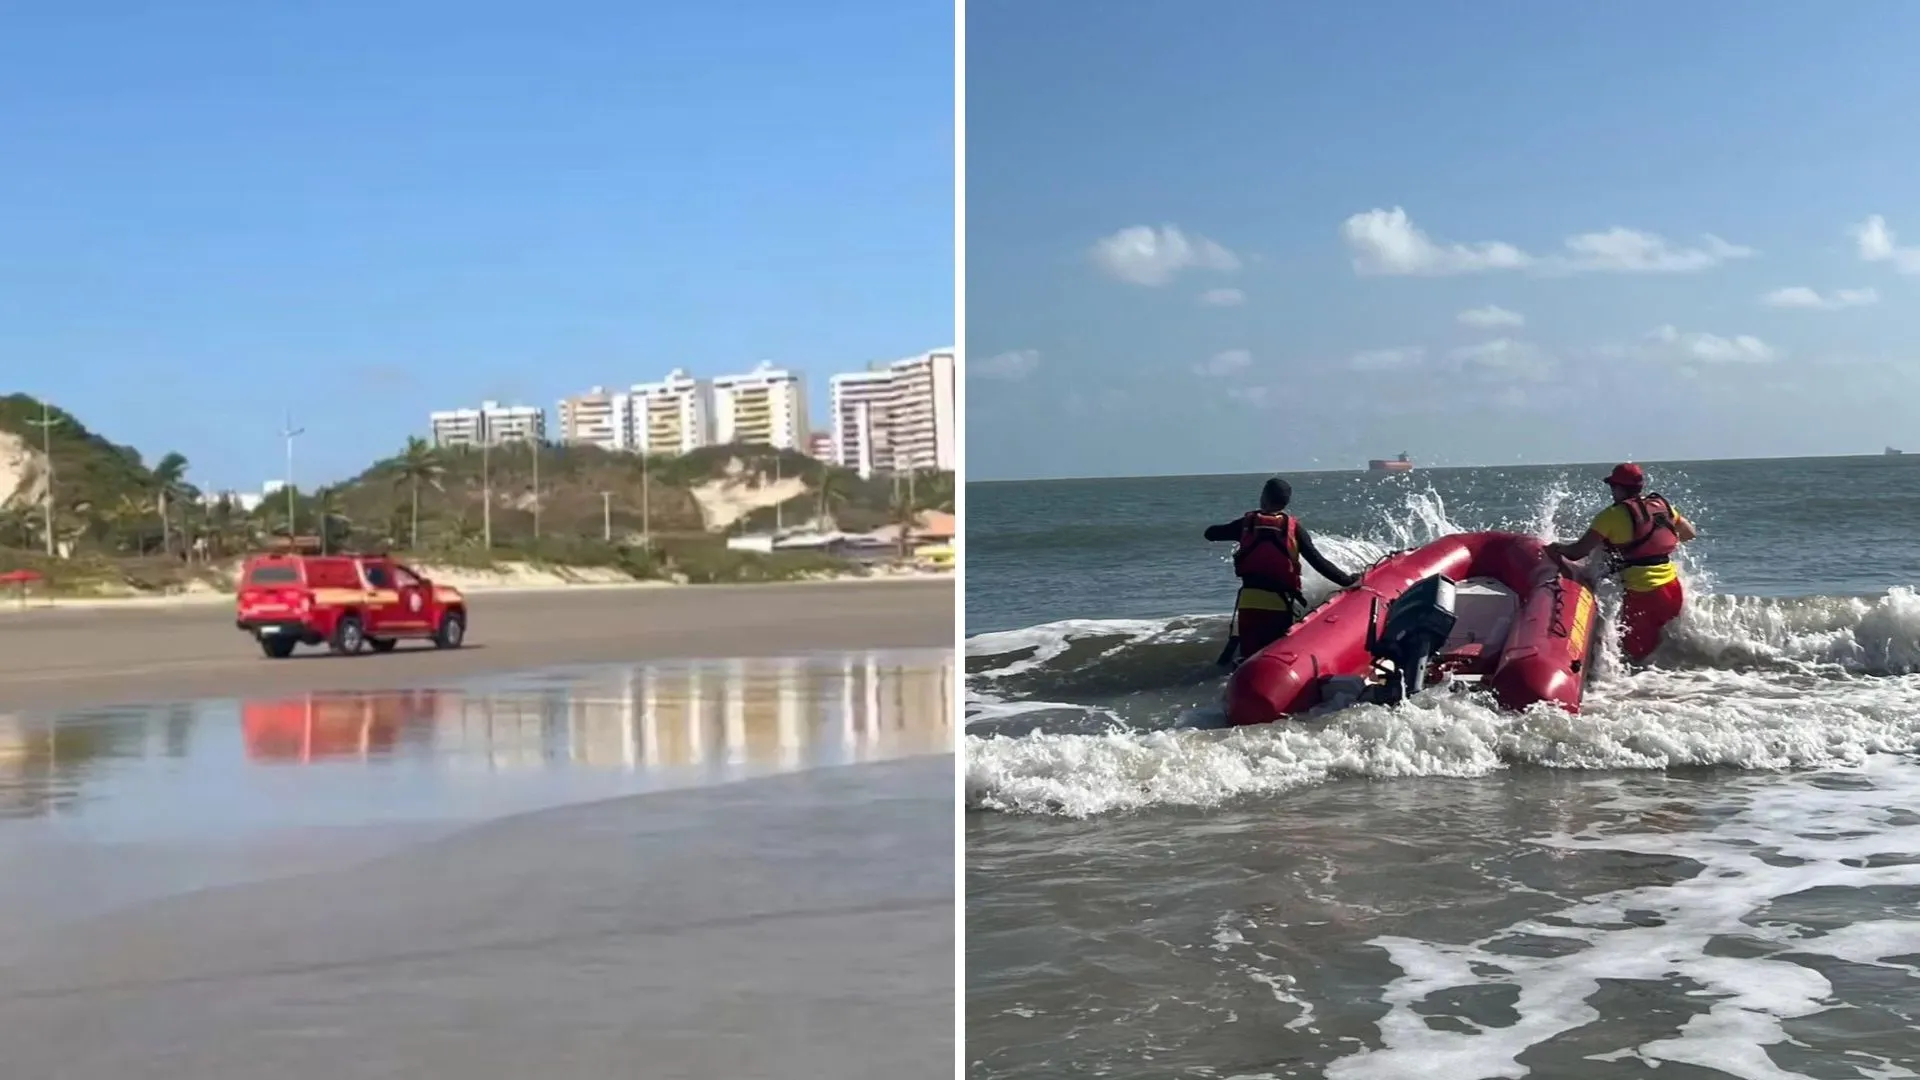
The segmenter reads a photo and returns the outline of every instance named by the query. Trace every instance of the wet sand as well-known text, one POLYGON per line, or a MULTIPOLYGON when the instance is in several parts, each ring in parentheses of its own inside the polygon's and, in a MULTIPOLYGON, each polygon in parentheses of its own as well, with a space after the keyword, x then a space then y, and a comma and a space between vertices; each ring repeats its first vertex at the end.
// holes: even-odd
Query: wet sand
POLYGON ((7 1046, 8 1074, 48 1078, 441 1077, 563 1080, 612 1077, 946 1077, 953 1070, 953 757, 944 755, 598 802, 504 819, 356 866, 181 896, 65 929, 0 973, 0 1044, 7 1046))
POLYGON ((342 658, 304 647, 290 660, 270 661, 234 625, 227 605, 38 611, 0 619, 0 710, 40 709, 270 693, 422 686, 497 672, 569 664, 591 664, 667 658, 757 656, 814 651, 952 646, 954 584, 936 581, 555 591, 475 595, 467 648, 443 653, 411 642, 391 654, 342 658))

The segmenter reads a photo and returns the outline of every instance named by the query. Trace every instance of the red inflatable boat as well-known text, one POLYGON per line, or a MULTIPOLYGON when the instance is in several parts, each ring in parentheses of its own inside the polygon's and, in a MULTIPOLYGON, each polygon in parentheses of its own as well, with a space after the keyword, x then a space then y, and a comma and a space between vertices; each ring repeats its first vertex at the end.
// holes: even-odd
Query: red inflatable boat
POLYGON ((1243 661, 1232 674, 1226 692, 1227 717, 1235 725, 1266 723, 1320 706, 1363 700, 1400 701, 1440 675, 1477 682, 1492 691, 1501 707, 1518 710, 1544 700, 1577 713, 1591 656, 1596 607, 1592 589, 1567 574, 1536 537, 1502 531, 1448 536, 1412 551, 1393 554, 1365 572, 1358 587, 1339 593, 1301 619, 1287 636, 1243 661))

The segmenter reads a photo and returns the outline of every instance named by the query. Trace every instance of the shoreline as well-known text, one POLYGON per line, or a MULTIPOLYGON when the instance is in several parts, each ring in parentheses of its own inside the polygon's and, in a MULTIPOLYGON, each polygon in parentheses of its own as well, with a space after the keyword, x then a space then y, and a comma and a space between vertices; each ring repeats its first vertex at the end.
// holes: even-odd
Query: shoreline
MULTIPOLYGON (((919 583, 955 580, 953 571, 889 570, 867 575, 848 573, 780 580, 700 583, 618 577, 599 568, 573 568, 595 572, 592 577, 568 581, 562 574, 517 564, 518 568, 498 572, 446 570, 423 566, 436 584, 448 585, 470 595, 505 595, 645 590, 766 588, 866 584, 919 583)), ((147 610, 206 607, 234 601, 236 593, 208 586, 172 592, 109 596, 27 594, 25 601, 0 592, 0 618, 60 610, 79 611, 147 610)))

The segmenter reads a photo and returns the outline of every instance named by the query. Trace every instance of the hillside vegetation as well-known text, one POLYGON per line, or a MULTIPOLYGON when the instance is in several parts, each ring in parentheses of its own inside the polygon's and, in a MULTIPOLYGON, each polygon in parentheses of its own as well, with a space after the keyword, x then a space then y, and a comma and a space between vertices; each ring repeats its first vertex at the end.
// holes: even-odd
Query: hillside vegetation
POLYGON ((725 534, 816 524, 858 532, 907 521, 924 510, 953 510, 952 473, 861 480, 856 474, 798 453, 746 446, 708 447, 684 456, 643 456, 570 446, 437 450, 418 438, 341 484, 272 495, 250 512, 225 499, 205 499, 190 478, 190 462, 173 452, 149 464, 135 448, 114 444, 57 407, 49 410, 52 426, 42 430, 40 401, 18 394, 0 398, 0 571, 27 566, 60 583, 114 578, 135 589, 169 587, 197 578, 222 586, 235 557, 289 534, 320 538, 332 549, 401 551, 418 560, 480 568, 507 561, 614 567, 639 577, 673 576, 694 581, 759 580, 849 569, 835 560, 796 554, 757 555, 726 549, 725 534), (54 557, 46 556, 45 501, 48 448, 52 459, 54 557))

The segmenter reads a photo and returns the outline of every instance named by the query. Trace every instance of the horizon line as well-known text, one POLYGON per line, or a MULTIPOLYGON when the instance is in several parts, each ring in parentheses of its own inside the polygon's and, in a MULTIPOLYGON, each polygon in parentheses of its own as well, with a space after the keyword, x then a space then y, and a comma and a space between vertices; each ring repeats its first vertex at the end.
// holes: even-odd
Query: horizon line
MULTIPOLYGON (((1303 469, 1057 476, 1014 478, 965 478, 965 484, 1041 483, 1111 480, 1166 479, 1205 479, 1209 478, 1272 475, 1331 475, 1349 473, 1367 474, 1368 468, 1303 469)), ((1719 457, 1652 459, 1621 458, 1616 460, 1655 466, 1673 466, 1712 463, 1869 458, 1911 455, 1882 453, 1793 454, 1719 457)), ((1605 467, 1609 462, 1597 459, 1590 461, 1535 462, 1501 462, 1451 465, 1417 466, 1412 472, 1438 472, 1507 467, 1544 468, 1605 467)), ((1385 475, 1410 475, 1406 473, 1389 473, 1385 475)))

